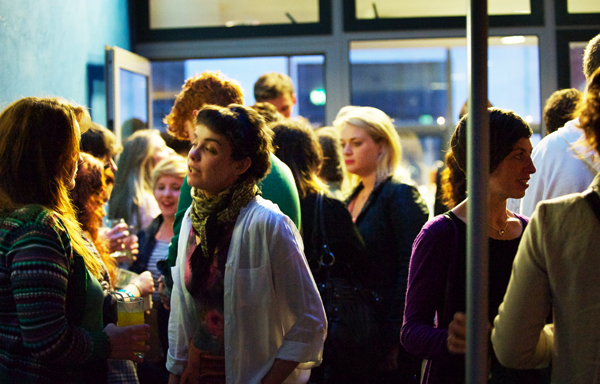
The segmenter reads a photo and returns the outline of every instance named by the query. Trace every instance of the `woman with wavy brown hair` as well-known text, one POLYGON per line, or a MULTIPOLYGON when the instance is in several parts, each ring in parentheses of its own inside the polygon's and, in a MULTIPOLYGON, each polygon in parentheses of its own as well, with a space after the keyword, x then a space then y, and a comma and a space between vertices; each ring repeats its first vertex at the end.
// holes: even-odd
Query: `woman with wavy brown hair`
POLYGON ((79 144, 81 130, 85 130, 90 121, 87 111, 62 99, 27 97, 12 103, 0 115, 0 293, 0 348, 3 352, 0 358, 0 381, 7 383, 38 382, 80 382, 97 383, 106 382, 106 359, 113 358, 141 361, 134 352, 144 352, 145 348, 137 343, 148 338, 146 325, 119 328, 112 324, 105 327, 102 322, 102 308, 103 294, 98 279, 101 275, 101 263, 86 246, 69 197, 69 190, 74 187, 80 157, 79 144))

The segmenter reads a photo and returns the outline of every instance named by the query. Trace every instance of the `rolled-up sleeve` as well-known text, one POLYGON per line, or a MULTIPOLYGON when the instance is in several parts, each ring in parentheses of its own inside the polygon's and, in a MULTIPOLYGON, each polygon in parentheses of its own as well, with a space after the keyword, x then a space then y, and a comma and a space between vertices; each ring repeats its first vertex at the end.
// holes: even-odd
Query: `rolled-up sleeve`
POLYGON ((295 361, 301 364, 298 368, 310 368, 321 363, 323 344, 326 336, 327 322, 321 299, 314 281, 302 251, 302 241, 290 220, 281 220, 273 230, 270 248, 274 290, 280 313, 285 317, 281 320, 286 328, 283 341, 277 352, 277 358, 285 360, 295 361))

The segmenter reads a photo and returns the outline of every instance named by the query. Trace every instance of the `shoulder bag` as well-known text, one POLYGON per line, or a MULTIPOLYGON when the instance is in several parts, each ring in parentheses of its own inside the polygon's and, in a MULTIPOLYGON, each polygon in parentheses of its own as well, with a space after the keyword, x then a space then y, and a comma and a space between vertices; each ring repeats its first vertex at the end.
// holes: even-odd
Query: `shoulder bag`
POLYGON ((332 268, 337 260, 327 244, 323 205, 323 193, 318 193, 315 205, 315 217, 312 238, 315 251, 312 256, 312 265, 317 268, 324 268, 326 280, 318 286, 327 316, 328 322, 328 332, 324 347, 323 362, 344 370, 358 373, 370 370, 379 362, 381 351, 378 327, 373 310, 368 300, 370 293, 358 285, 353 283, 351 276, 347 279, 338 277, 334 278, 330 277, 332 268))

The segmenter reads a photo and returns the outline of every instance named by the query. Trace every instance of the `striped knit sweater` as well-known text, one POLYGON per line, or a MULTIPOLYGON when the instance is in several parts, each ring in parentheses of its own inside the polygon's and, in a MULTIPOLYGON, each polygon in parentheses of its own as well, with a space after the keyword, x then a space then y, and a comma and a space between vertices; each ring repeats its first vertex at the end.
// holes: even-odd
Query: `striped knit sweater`
POLYGON ((108 337, 105 332, 88 332, 79 326, 85 302, 86 273, 83 259, 72 252, 70 238, 57 214, 39 205, 29 205, 0 218, 0 383, 61 383, 81 381, 83 368, 106 360, 110 349, 108 337))

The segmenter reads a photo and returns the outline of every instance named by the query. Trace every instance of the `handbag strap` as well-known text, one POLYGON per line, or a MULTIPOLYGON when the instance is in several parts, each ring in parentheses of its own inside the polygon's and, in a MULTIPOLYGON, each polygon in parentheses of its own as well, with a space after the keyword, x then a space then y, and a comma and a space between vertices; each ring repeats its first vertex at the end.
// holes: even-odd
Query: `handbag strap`
POLYGON ((322 246, 320 254, 321 264, 324 267, 330 268, 335 262, 335 256, 331 251, 327 243, 327 239, 325 223, 324 217, 323 202, 323 192, 319 192, 317 198, 317 204, 319 212, 320 230, 321 236, 322 246))
POLYGON ((589 189, 583 192, 584 197, 586 201, 587 201, 598 220, 600 221, 600 197, 596 191, 595 188, 589 188, 589 189))

